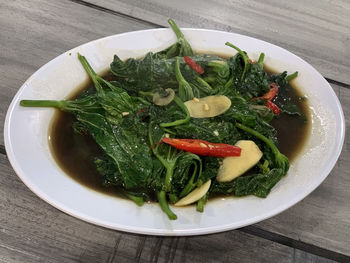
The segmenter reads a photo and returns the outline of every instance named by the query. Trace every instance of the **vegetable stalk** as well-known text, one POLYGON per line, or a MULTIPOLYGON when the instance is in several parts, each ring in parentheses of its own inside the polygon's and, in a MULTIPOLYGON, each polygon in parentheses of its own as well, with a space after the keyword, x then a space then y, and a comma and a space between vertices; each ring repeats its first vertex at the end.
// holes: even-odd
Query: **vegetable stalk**
POLYGON ((20 103, 21 106, 28 107, 50 107, 61 108, 59 109, 64 108, 65 101, 46 100, 45 100, 21 100, 20 103))
POLYGON ((239 48, 232 44, 228 42, 226 42, 225 45, 226 45, 233 48, 238 51, 238 53, 242 56, 244 63, 244 67, 243 72, 241 76, 241 81, 243 81, 246 73, 250 64, 249 59, 249 58, 246 54, 245 52, 244 52, 239 48))
POLYGON ((184 119, 177 120, 172 122, 165 123, 161 123, 160 126, 162 128, 170 127, 179 125, 184 124, 188 122, 189 122, 190 118, 190 114, 187 108, 183 102, 179 97, 175 96, 174 98, 174 102, 185 112, 186 116, 184 119))
POLYGON ((168 22, 175 34, 178 39, 177 43, 179 43, 180 47, 179 55, 182 56, 192 56, 194 53, 191 46, 185 38, 183 34, 179 28, 176 24, 172 19, 169 19, 168 22))
POLYGON ((176 58, 175 67, 175 75, 178 82, 179 88, 179 97, 184 101, 190 100, 193 99, 194 96, 192 88, 188 82, 186 81, 182 75, 180 68, 180 57, 178 57, 176 58))
POLYGON ((177 218, 176 214, 173 213, 169 207, 168 203, 166 199, 166 195, 165 191, 160 191, 158 192, 157 193, 157 198, 161 208, 167 215, 170 220, 176 220, 177 218))

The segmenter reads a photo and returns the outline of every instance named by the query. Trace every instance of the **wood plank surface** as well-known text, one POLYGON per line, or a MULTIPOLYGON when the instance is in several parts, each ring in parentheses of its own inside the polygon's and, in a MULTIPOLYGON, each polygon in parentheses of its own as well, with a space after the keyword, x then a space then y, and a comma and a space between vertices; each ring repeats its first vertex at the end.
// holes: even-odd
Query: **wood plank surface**
MULTIPOLYGON (((227 2, 192 1, 189 5, 176 5, 169 1, 115 1, 107 0, 92 2, 104 8, 92 6, 83 1, 56 1, 52 0, 8 1, 0 0, 0 146, 3 147, 3 123, 6 110, 13 96, 25 80, 41 66, 63 52, 88 41, 112 34, 154 27, 153 23, 165 26, 168 16, 176 19, 181 26, 211 28, 240 33, 266 40, 286 48, 304 58, 329 78, 349 84, 350 63, 349 36, 349 3, 344 1, 320 2, 310 1, 301 6, 297 1, 283 6, 276 1, 270 0, 263 4, 257 1, 227 2), (277 11, 278 17, 271 18, 277 11), (339 17, 335 19, 337 11, 339 17)), ((323 249, 337 252, 343 260, 343 255, 350 256, 350 190, 350 139, 347 132, 344 148, 336 167, 322 185, 301 202, 281 214, 257 224, 250 228, 201 237, 171 238, 150 237, 127 234, 98 227, 76 219, 61 212, 39 199, 18 179, 4 156, 0 153, 0 262, 130 262, 207 261, 234 262, 236 258, 241 262, 262 261, 271 262, 277 259, 282 262, 328 262, 327 259, 296 249, 268 240, 259 234, 253 233, 255 229, 288 238, 296 242, 300 241, 323 249)), ((342 104, 345 115, 347 131, 350 127, 350 89, 332 84, 342 104)))
POLYGON ((152 0, 147 1, 139 0, 87 0, 78 2, 86 2, 96 4, 117 12, 152 22, 167 27, 167 19, 172 18, 177 21, 180 26, 222 30, 223 31, 238 33, 258 38, 280 46, 298 55, 311 64, 326 77, 350 84, 350 2, 345 0, 323 1, 314 0, 306 1, 301 0, 289 1, 270 0, 264 1, 255 0, 247 1, 232 0, 226 1, 214 0, 210 1, 196 0, 190 1, 184 0, 174 1, 152 0))
MULTIPOLYGON (((150 28, 150 24, 139 22, 133 19, 113 15, 75 3, 68 1, 56 1, 52 0, 44 1, 33 0, 29 1, 6 1, 0 0, 0 94, 1 101, 0 106, 0 123, 3 124, 7 109, 14 95, 25 81, 28 78, 43 65, 62 53, 70 49, 85 43, 102 37, 119 33, 150 28)), ((3 145, 3 125, 0 130, 0 144, 3 145)))
POLYGON ((333 262, 321 257, 236 230, 218 234, 194 237, 157 237, 129 234, 98 227, 74 218, 54 208, 34 195, 19 179, 12 170, 5 156, 0 153, 0 262, 12 263, 24 262, 28 263, 35 262, 119 262, 239 262, 333 262))

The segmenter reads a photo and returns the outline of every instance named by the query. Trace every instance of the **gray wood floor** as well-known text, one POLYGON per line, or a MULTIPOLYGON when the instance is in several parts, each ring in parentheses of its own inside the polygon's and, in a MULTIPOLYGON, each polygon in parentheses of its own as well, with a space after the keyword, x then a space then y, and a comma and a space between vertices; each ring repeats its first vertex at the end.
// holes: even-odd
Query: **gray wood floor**
POLYGON ((345 0, 323 1, 214 1, 163 1, 159 0, 145 1, 130 0, 126 1, 106 0, 82 1, 78 0, 66 1, 45 0, 11 1, 0 0, 0 170, 0 262, 193 262, 329 262, 333 261, 350 262, 350 139, 347 132, 342 155, 326 181, 304 200, 281 214, 257 224, 240 229, 206 236, 166 238, 128 234, 95 226, 69 216, 52 207, 34 195, 18 178, 7 160, 3 140, 3 124, 7 108, 16 92, 26 79, 41 66, 66 50, 97 38, 128 31, 167 26, 167 18, 172 17, 180 26, 215 29, 244 34, 262 39, 286 48, 309 62, 326 77, 340 99, 346 119, 346 130, 350 127, 350 2, 345 0))

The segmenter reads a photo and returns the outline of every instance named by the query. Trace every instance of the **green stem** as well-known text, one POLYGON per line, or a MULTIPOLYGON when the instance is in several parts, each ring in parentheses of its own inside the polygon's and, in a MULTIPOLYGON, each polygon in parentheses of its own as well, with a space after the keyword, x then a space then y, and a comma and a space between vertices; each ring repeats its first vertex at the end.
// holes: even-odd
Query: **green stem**
POLYGON ((213 90, 211 86, 202 78, 198 76, 194 79, 198 82, 199 86, 198 87, 200 90, 210 94, 213 90))
MULTIPOLYGON (((164 182, 164 186, 163 189, 167 192, 169 192, 171 189, 171 182, 177 158, 172 158, 168 152, 168 158, 166 159, 161 156, 158 152, 157 149, 159 145, 155 146, 157 147, 152 148, 152 151, 153 153, 166 169, 166 173, 164 182)), ((151 133, 151 127, 152 122, 151 122, 148 129, 148 133, 150 145, 153 145, 153 141, 151 133)), ((170 145, 169 147, 169 151, 171 151, 173 149, 170 145)))
POLYGON ((294 73, 287 76, 286 76, 285 80, 286 78, 286 82, 287 80, 288 82, 297 77, 298 76, 298 72, 297 71, 295 72, 294 73))
POLYGON ((175 20, 169 19, 168 18, 168 22, 175 34, 178 39, 183 38, 184 38, 184 36, 180 29, 179 28, 174 21, 175 20))
POLYGON ((233 82, 233 75, 226 83, 224 86, 225 91, 226 90, 230 88, 232 86, 233 82))
POLYGON ((289 168, 289 161, 287 157, 281 153, 272 141, 263 135, 256 131, 239 123, 236 123, 236 127, 237 127, 251 134, 264 142, 269 146, 273 153, 275 157, 275 161, 277 166, 282 169, 283 169, 284 173, 288 173, 287 172, 289 168))
POLYGON ((203 77, 204 81, 206 81, 208 83, 215 83, 216 81, 216 76, 212 75, 210 75, 206 76, 204 79, 203 77))
POLYGON ((175 194, 169 193, 168 196, 171 204, 172 203, 173 204, 177 202, 179 199, 175 194))
POLYGON ((176 56, 178 51, 178 45, 180 44, 176 43, 174 44, 170 47, 166 53, 166 58, 171 58, 176 56))
POLYGON ((230 70, 226 62, 225 66, 224 64, 223 64, 212 61, 211 60, 208 64, 208 66, 212 68, 214 72, 218 74, 220 76, 218 77, 225 78, 229 76, 230 70))
MULTIPOLYGON (((192 175, 190 179, 186 185, 181 192, 179 196, 181 198, 189 194, 196 186, 197 182, 195 183, 194 183, 196 176, 198 168, 198 166, 195 162, 194 165, 193 163, 194 167, 192 175)), ((201 173, 202 171, 201 166, 200 164, 199 177, 201 173)))
POLYGON ((160 126, 162 128, 170 127, 180 125, 189 122, 190 118, 190 114, 187 108, 180 98, 176 96, 174 97, 174 101, 186 114, 186 115, 185 119, 182 119, 167 123, 161 123, 160 126))
POLYGON ((170 220, 176 220, 177 218, 176 214, 173 213, 169 207, 169 206, 166 199, 166 195, 165 191, 159 191, 161 192, 157 192, 157 198, 162 210, 166 213, 170 220))
POLYGON ((125 191, 124 190, 124 195, 130 199, 131 200, 135 202, 138 206, 142 206, 144 204, 144 200, 143 197, 137 196, 136 196, 125 191))
POLYGON ((96 89, 98 92, 102 92, 102 87, 99 81, 99 77, 100 78, 90 65, 84 55, 83 57, 79 52, 78 54, 78 58, 82 65, 85 70, 88 74, 92 80, 94 84, 96 89))
POLYGON ((162 127, 160 128, 166 133, 173 134, 171 135, 175 135, 177 134, 173 131, 169 129, 162 127))
POLYGON ((82 65, 92 80, 98 92, 102 92, 103 90, 101 83, 105 84, 108 87, 113 91, 114 90, 117 88, 112 84, 104 79, 95 72, 85 57, 78 53, 78 58, 80 61, 82 65))
POLYGON ((204 210, 204 206, 206 202, 208 197, 208 193, 206 193, 197 203, 196 210, 199 212, 203 212, 204 210))
MULTIPOLYGON (((154 154, 166 169, 170 168, 169 167, 169 165, 167 161, 158 153, 157 149, 158 145, 156 147, 152 147, 152 151, 154 154)), ((149 141, 151 146, 153 146, 154 142, 153 141, 151 130, 152 124, 152 122, 149 123, 148 133, 149 141)))
POLYGON ((227 63, 225 62, 226 64, 225 65, 214 61, 209 61, 208 64, 208 66, 212 67, 215 72, 218 72, 223 68, 227 67, 227 63))
POLYGON ((189 83, 185 80, 181 72, 180 67, 180 57, 176 57, 175 66, 175 75, 179 85, 178 93, 180 98, 184 101, 188 100, 193 99, 194 96, 192 88, 189 83))
POLYGON ((64 104, 64 101, 50 100, 21 100, 20 103, 21 106, 28 107, 48 107, 63 108, 64 104))
POLYGON ((279 150, 278 149, 272 141, 260 133, 242 124, 236 122, 236 127, 237 127, 251 134, 261 140, 265 142, 271 149, 275 155, 280 154, 279 150))
POLYGON ((155 94, 151 92, 139 91, 138 94, 146 97, 153 97, 154 95, 155 94))
POLYGON ((194 182, 193 184, 194 178, 194 176, 192 176, 192 177, 189 182, 188 182, 184 188, 181 192, 179 196, 181 197, 179 198, 181 198, 187 195, 188 194, 195 188, 196 184, 194 182))
POLYGON ((172 48, 169 50, 167 55, 172 54, 174 57, 177 52, 179 56, 191 56, 193 55, 193 51, 192 48, 185 38, 183 34, 180 29, 172 19, 169 19, 168 22, 176 36, 178 40, 173 46, 175 48, 172 48), (175 49, 176 47, 176 51, 175 49))
POLYGON ((147 106, 151 105, 151 103, 140 97, 135 97, 135 99, 146 105, 149 105, 147 106))
POLYGON ((258 60, 258 65, 261 70, 263 70, 264 66, 263 63, 265 55, 264 53, 261 53, 258 60))
POLYGON ((244 63, 244 69, 241 77, 241 81, 243 81, 245 75, 248 69, 249 65, 249 59, 245 52, 244 52, 239 48, 232 44, 228 42, 226 42, 225 45, 226 45, 233 48, 238 51, 238 53, 242 56, 244 63))
POLYGON ((79 53, 78 54, 78 58, 84 68, 89 75, 90 76, 94 76, 98 75, 96 73, 90 65, 87 60, 85 56, 84 56, 79 53))
POLYGON ((169 167, 166 167, 166 171, 164 183, 164 190, 165 192, 169 192, 171 188, 171 183, 174 170, 174 165, 170 165, 169 167))

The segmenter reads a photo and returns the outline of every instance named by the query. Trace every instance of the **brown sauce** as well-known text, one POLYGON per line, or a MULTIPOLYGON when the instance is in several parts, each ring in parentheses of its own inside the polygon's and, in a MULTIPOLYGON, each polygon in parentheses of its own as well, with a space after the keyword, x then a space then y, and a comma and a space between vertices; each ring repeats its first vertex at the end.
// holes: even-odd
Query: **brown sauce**
POLYGON ((298 117, 285 114, 281 114, 281 116, 272 120, 271 124, 277 131, 278 147, 281 153, 285 154, 291 162, 296 158, 301 151, 308 137, 310 130, 311 125, 309 120, 311 119, 308 103, 307 101, 300 92, 297 88, 292 86, 293 92, 289 93, 292 99, 292 102, 298 105, 303 117, 298 117))
MULTIPOLYGON (((91 137, 87 136, 82 136, 76 135, 73 131, 72 125, 74 121, 74 117, 70 114, 57 110, 51 124, 51 129, 49 137, 49 142, 52 153, 57 163, 66 174, 81 184, 89 188, 109 195, 120 196, 118 188, 114 187, 106 187, 101 184, 101 178, 97 171, 93 162, 94 156, 98 156, 101 150, 91 137)), ((299 118, 285 114, 281 114, 278 118, 274 119, 271 123, 277 130, 277 136, 279 143, 278 147, 282 153, 286 155, 292 163, 302 149, 309 134, 310 126, 310 114, 307 100, 303 100, 297 99, 304 96, 297 87, 292 86, 290 95, 293 102, 297 104, 302 113, 305 118, 299 118)), ((67 99, 73 99, 81 92, 90 86, 84 86, 67 99)))

